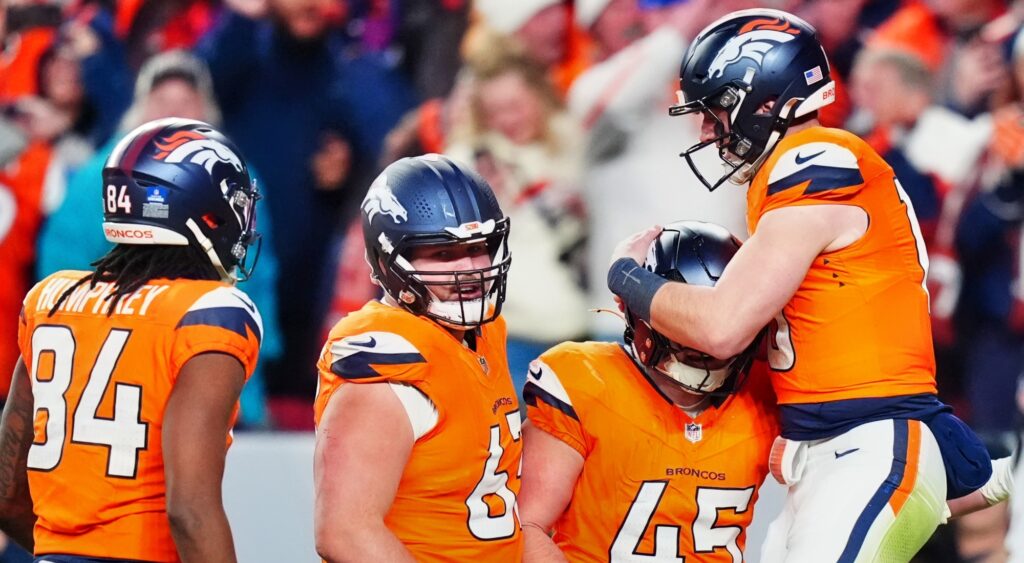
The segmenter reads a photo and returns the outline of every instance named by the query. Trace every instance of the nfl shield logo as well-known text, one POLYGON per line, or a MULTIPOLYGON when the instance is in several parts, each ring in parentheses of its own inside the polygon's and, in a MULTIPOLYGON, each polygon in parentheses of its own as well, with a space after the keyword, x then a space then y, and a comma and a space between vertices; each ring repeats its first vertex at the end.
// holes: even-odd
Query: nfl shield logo
POLYGON ((698 423, 687 423, 685 427, 685 436, 687 440, 693 443, 699 442, 702 438, 702 425, 698 423))
POLYGON ((488 364, 486 360, 483 356, 478 356, 478 360, 484 373, 487 374, 489 373, 489 368, 488 364))

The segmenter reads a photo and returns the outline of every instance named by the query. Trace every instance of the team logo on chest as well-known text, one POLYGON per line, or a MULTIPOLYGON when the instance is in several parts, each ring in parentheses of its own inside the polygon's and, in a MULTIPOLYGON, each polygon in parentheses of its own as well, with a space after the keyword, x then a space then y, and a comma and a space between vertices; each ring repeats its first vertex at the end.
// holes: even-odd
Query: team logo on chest
POLYGON ((702 424, 691 422, 685 425, 685 438, 692 443, 696 443, 702 440, 703 435, 702 428, 702 424))

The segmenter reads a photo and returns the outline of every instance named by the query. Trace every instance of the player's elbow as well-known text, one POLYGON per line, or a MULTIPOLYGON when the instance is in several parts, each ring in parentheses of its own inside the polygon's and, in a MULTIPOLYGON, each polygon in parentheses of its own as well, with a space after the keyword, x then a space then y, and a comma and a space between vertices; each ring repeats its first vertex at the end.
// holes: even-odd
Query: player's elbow
POLYGON ((341 563, 349 560, 357 554, 366 552, 358 547, 364 539, 364 535, 359 533, 356 526, 348 524, 336 524, 328 527, 318 523, 315 528, 315 545, 317 553, 323 560, 329 563, 341 563))
POLYGON ((183 502, 172 502, 169 497, 167 505, 167 514, 172 534, 179 543, 183 540, 195 537, 202 526, 202 519, 201 512, 188 504, 183 502))
POLYGON ((738 330, 733 326, 725 326, 709 330, 705 337, 706 342, 701 351, 716 358, 723 359, 730 358, 744 351, 752 340, 752 337, 738 330))

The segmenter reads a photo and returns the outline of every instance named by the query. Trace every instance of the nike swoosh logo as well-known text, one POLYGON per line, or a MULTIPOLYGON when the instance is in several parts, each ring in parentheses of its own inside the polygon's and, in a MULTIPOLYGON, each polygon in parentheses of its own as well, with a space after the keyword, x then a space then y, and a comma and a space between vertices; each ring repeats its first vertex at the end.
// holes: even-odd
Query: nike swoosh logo
POLYGON ((347 341, 346 344, 353 346, 368 348, 374 348, 376 344, 376 341, 374 337, 369 337, 369 339, 365 341, 347 341))
POLYGON ((254 304, 248 301, 240 296, 236 294, 232 294, 237 300, 241 302, 246 309, 247 309, 252 313, 256 313, 256 308, 254 304))
POLYGON ((845 456, 855 452, 859 450, 859 448, 853 448, 851 449, 843 452, 839 452, 839 451, 834 452, 836 460, 837 459, 838 459, 845 456))
POLYGON ((535 372, 532 368, 528 370, 528 374, 535 379, 538 380, 541 378, 543 371, 538 369, 535 372))
POLYGON ((824 150, 813 154, 809 156, 803 157, 798 153, 795 158, 796 165, 801 165, 819 156, 825 152, 824 150))

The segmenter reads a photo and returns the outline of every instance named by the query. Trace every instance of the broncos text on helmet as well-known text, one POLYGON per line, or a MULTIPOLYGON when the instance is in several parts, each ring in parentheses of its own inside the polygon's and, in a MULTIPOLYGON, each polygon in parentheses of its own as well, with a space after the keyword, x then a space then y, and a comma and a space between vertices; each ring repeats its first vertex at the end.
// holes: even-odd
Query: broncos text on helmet
POLYGON ((804 20, 783 11, 768 9, 753 9, 734 12, 709 25, 693 41, 681 65, 679 103, 668 110, 671 115, 701 114, 716 121, 715 138, 695 144, 681 154, 700 181, 710 190, 714 190, 727 180, 740 184, 748 182, 793 121, 809 115, 835 100, 835 83, 831 80, 829 63, 814 28, 804 20), (695 165, 692 154, 714 144, 727 170, 718 180, 706 178, 695 165), (723 122, 718 113, 725 113, 727 122, 723 122))
POLYGON ((116 146, 103 168, 104 233, 108 241, 119 244, 194 245, 205 253, 225 281, 241 281, 250 276, 258 255, 247 265, 248 247, 260 239, 255 227, 255 204, 260 195, 238 150, 226 137, 206 123, 178 118, 167 118, 143 124, 124 137, 116 146))
POLYGON ((423 315, 443 325, 458 329, 472 328, 494 320, 499 315, 505 296, 508 271, 511 259, 507 244, 509 220, 502 212, 491 189, 484 179, 468 167, 435 153, 421 156, 401 159, 388 166, 372 183, 361 205, 363 229, 367 255, 374 281, 397 303, 416 315, 423 315), (491 262, 488 267, 448 272, 417 271, 410 261, 411 251, 418 247, 476 243, 485 242, 491 262), (454 289, 455 300, 442 300, 437 295, 441 286, 454 289))
MULTIPOLYGON (((697 350, 680 346, 655 330, 649 323, 636 316, 627 307, 625 314, 627 324, 624 339, 638 361, 647 369, 652 369, 668 377, 691 393, 727 395, 737 389, 748 371, 761 339, 760 335, 741 353, 731 358, 718 359, 697 350)), ((725 228, 715 224, 696 221, 678 221, 665 226, 658 238, 652 242, 643 266, 658 275, 671 281, 713 287, 740 246, 740 242, 725 228)))

